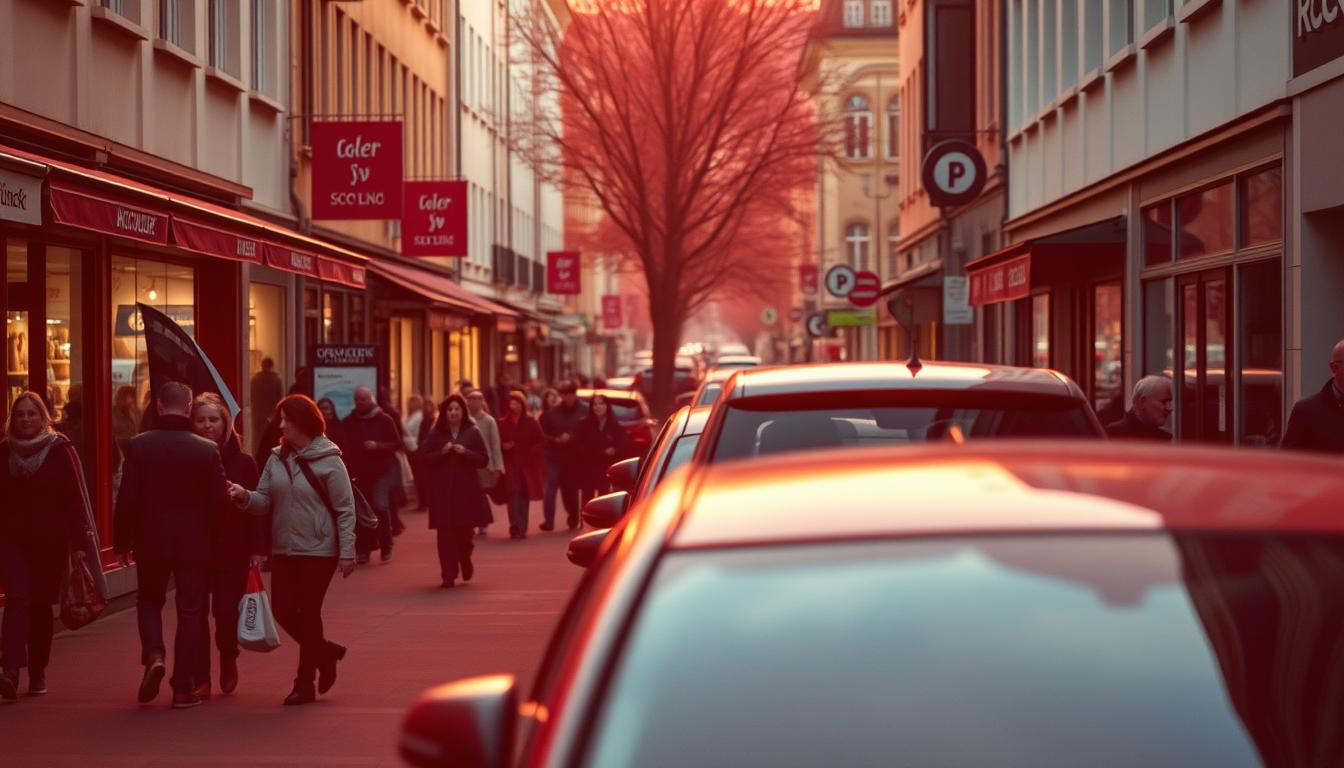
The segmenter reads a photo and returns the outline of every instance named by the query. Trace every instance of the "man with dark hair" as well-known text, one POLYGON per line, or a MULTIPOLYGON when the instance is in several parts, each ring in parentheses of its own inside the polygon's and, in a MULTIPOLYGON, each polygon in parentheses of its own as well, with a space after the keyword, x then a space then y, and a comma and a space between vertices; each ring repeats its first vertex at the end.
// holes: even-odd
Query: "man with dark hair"
MULTIPOLYGON (((372 506, 379 519, 378 534, 382 562, 391 560, 393 548, 391 510, 394 486, 401 483, 401 470, 395 454, 402 445, 402 439, 397 425, 391 416, 378 406, 371 390, 366 387, 358 387, 354 395, 354 409, 342 422, 342 446, 345 461, 354 482, 372 506)), ((365 543, 358 553, 358 563, 368 563, 370 553, 365 543)))
POLYGON ((274 411, 276 406, 286 392, 281 377, 274 369, 274 360, 268 356, 261 361, 261 370, 254 375, 250 383, 250 398, 249 405, 251 414, 250 425, 251 432, 247 437, 254 441, 258 441, 274 411))
POLYGON ((1344 453, 1344 339, 1333 347, 1329 367, 1332 375, 1319 392, 1297 402, 1292 409, 1281 443, 1283 449, 1311 451, 1337 454, 1344 453))
POLYGON ((127 445, 114 515, 114 549, 121 566, 130 567, 132 552, 137 565, 138 588, 137 611, 144 672, 138 694, 139 703, 151 703, 157 696, 166 671, 162 616, 170 576, 174 580, 177 617, 172 683, 174 708, 189 708, 203 703, 193 690, 206 671, 198 669, 201 647, 208 640, 200 629, 212 555, 211 524, 215 514, 233 512, 228 499, 228 487, 217 444, 193 433, 190 416, 193 393, 187 385, 172 381, 162 386, 157 397, 155 428, 131 439, 127 445))
POLYGON ((505 413, 513 389, 509 372, 505 369, 501 369, 496 376, 496 384, 486 389, 485 393, 487 404, 492 414, 501 415, 505 413))
POLYGON ((560 384, 561 402, 548 410, 541 416, 541 425, 546 444, 547 473, 543 507, 544 520, 540 527, 543 531, 554 530, 557 492, 561 497, 570 531, 577 529, 579 520, 579 451, 575 439, 580 424, 587 415, 587 410, 579 400, 576 385, 571 380, 560 384))

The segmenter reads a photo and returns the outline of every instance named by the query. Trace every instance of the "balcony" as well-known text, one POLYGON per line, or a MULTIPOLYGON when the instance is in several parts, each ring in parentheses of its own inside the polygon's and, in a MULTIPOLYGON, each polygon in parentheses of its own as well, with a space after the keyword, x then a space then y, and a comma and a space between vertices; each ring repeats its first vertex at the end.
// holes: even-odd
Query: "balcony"
POLYGON ((507 285, 514 285, 516 273, 516 258, 514 253, 505 246, 494 244, 492 248, 493 276, 493 283, 507 285))
POLYGON ((539 262, 532 263, 532 292, 540 294, 545 292, 546 288, 545 282, 546 278, 546 274, 545 266, 539 262))

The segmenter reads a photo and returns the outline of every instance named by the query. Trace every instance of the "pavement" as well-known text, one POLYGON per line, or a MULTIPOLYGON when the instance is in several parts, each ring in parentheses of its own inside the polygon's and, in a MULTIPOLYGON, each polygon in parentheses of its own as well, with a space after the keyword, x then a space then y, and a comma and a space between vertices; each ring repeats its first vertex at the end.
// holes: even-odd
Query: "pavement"
MULTIPOLYGON (((568 532, 544 533, 534 530, 541 512, 537 503, 532 514, 534 532, 524 541, 511 541, 499 513, 488 538, 477 538, 474 581, 450 590, 440 590, 435 542, 423 513, 402 514, 408 530, 398 538, 391 563, 360 566, 349 579, 335 578, 326 600, 324 614, 327 637, 349 646, 335 687, 312 706, 281 707, 292 684, 298 648, 282 631, 281 647, 270 653, 241 652, 239 688, 223 697, 216 688, 212 699, 194 710, 171 710, 167 680, 157 702, 141 707, 135 698, 141 671, 134 609, 107 615, 79 631, 59 634, 54 645, 47 696, 0 704, 0 755, 5 766, 310 766, 397 766, 396 737, 406 709, 425 688, 462 677, 503 672, 516 674, 526 690, 539 665, 550 634, 581 572, 564 558, 568 532)), ((170 597, 164 614, 169 648, 173 623, 170 597)))

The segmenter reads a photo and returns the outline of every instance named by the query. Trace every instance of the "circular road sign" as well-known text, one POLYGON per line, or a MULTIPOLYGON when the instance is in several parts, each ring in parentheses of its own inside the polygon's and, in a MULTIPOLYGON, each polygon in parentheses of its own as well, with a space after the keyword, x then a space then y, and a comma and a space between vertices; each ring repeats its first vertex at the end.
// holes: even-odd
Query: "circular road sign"
POLYGON ((808 316, 806 323, 806 329, 809 335, 813 337, 820 337, 824 336, 827 330, 827 325, 825 316, 820 313, 815 313, 808 316))
POLYGON ((778 313, 776 309, 772 307, 767 307, 762 310, 760 318, 762 323, 767 326, 774 326, 778 320, 778 313))
POLYGON ((825 285, 828 292, 833 296, 840 298, 847 298, 854 286, 856 273, 853 268, 845 264, 838 264, 828 270, 825 277, 825 285))
POLYGON ((872 272, 865 271, 855 274, 854 288, 850 291, 849 298, 852 304, 857 307, 865 307, 870 306, 876 302, 881 292, 881 284, 879 276, 872 272))
POLYGON ((981 154, 975 145, 962 140, 947 140, 937 144, 925 155, 922 166, 922 180, 931 203, 938 207, 954 207, 970 203, 982 192, 987 180, 987 167, 981 154))

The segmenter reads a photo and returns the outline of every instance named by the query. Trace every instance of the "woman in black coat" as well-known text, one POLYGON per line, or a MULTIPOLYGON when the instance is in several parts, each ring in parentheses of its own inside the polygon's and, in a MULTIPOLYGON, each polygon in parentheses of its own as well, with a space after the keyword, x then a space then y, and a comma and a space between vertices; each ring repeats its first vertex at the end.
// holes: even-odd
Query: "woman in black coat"
MULTIPOLYGON (((269 517, 253 516, 231 506, 215 510, 212 519, 212 559, 209 578, 209 595, 201 613, 202 639, 209 637, 209 617, 213 615, 215 622, 215 643, 219 653, 220 688, 223 693, 232 693, 238 682, 237 658, 239 653, 237 634, 240 601, 245 593, 249 566, 260 566, 267 551, 267 533, 270 523, 269 517)), ((252 491, 258 487, 259 475, 254 459, 242 450, 241 441, 233 429, 231 415, 223 400, 215 393, 205 393, 195 399, 192 410, 193 432, 218 444, 227 480, 252 491)), ((195 695, 203 699, 209 698, 211 690, 209 642, 201 642, 195 695)))
POLYGON ((579 453, 580 486, 582 503, 609 491, 609 484, 606 478, 606 470, 610 465, 627 457, 631 454, 628 436, 611 411, 610 404, 605 396, 596 393, 592 399, 588 414, 580 424, 576 432, 576 440, 579 453))
POLYGON ((20 668, 28 666, 30 696, 47 693, 46 670, 49 662, 54 628, 52 606, 58 601, 60 586, 71 555, 82 560, 94 577, 96 587, 105 600, 108 595, 99 558, 99 547, 81 465, 75 446, 66 437, 54 431, 50 415, 41 399, 30 391, 15 398, 0 446, 0 579, 4 584, 6 604, 0 634, 0 698, 11 700, 17 698, 20 668))
POLYGON ((478 470, 487 466, 489 459, 484 441, 467 412, 467 403, 460 394, 454 393, 443 401, 435 428, 422 449, 425 466, 429 473, 429 527, 436 531, 443 589, 453 587, 459 570, 464 581, 470 581, 475 572, 471 559, 474 530, 490 520, 488 502, 478 480, 478 470))

